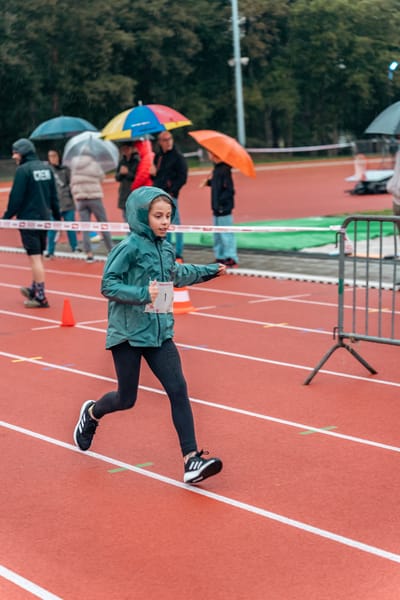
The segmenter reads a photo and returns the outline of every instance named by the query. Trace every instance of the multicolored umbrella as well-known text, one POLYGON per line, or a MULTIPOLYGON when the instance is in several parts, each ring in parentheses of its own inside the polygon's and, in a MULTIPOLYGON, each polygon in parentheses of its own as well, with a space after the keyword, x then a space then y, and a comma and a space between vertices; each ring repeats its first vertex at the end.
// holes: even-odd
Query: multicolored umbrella
POLYGON ((101 135, 104 139, 116 141, 123 141, 135 139, 152 134, 193 124, 187 117, 175 110, 165 105, 153 104, 147 105, 139 105, 124 111, 115 116, 101 131, 101 135))
POLYGON ((46 140, 68 138, 84 131, 98 131, 96 127, 86 120, 80 117, 66 116, 62 115, 45 121, 36 127, 30 136, 30 140, 46 140))
POLYGON ((250 156, 243 146, 235 139, 225 134, 212 130, 199 130, 189 132, 189 135, 193 137, 197 142, 207 150, 214 154, 224 162, 229 165, 237 169, 245 175, 252 177, 256 176, 254 165, 250 156))

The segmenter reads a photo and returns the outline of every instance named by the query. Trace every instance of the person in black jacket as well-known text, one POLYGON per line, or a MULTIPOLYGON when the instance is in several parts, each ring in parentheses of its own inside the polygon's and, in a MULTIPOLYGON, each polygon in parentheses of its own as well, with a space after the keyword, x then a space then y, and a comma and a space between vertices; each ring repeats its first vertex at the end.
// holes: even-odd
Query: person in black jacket
MULTIPOLYGON (((75 213, 76 207, 72 195, 70 187, 70 170, 67 166, 62 164, 60 153, 53 148, 48 151, 48 162, 52 168, 55 179, 59 202, 61 217, 64 221, 69 222, 75 221, 75 213)), ((57 239, 57 232, 49 229, 47 239, 47 251, 44 258, 53 259, 55 251, 57 239)), ((68 240, 73 253, 77 253, 82 252, 78 246, 77 235, 75 231, 71 230, 67 232, 68 240)))
MULTIPOLYGON (((14 217, 21 220, 60 220, 61 218, 55 179, 51 167, 37 157, 35 147, 31 141, 25 138, 15 141, 12 147, 12 156, 17 165, 14 181, 9 197, 8 205, 2 219, 10 219, 14 217)), ((45 308, 49 307, 45 292, 45 274, 43 258, 43 254, 46 248, 47 236, 47 230, 20 229, 20 235, 31 265, 32 273, 32 286, 20 288, 22 295, 26 297, 24 304, 27 308, 45 308)))
MULTIPOLYGON (((234 206, 234 199, 235 191, 231 171, 231 167, 214 154, 209 152, 209 158, 215 164, 210 178, 206 181, 206 185, 211 186, 211 207, 213 215, 213 225, 218 226, 229 226, 233 225, 233 218, 232 213, 234 206)), ((238 264, 238 259, 235 235, 233 232, 214 232, 214 254, 217 262, 222 263, 229 267, 236 267, 238 264)))
MULTIPOLYGON (((172 224, 181 224, 178 203, 178 196, 181 189, 187 180, 187 174, 188 170, 186 161, 184 157, 174 146, 174 140, 170 131, 164 130, 158 136, 159 151, 155 154, 153 167, 150 173, 153 179, 153 185, 165 191, 174 198, 176 206, 175 216, 172 224)), ((183 259, 184 242, 182 233, 175 233, 175 250, 177 259, 183 259)), ((167 234, 167 239, 171 244, 171 234, 167 234)))
POLYGON ((119 182, 118 203, 118 207, 122 212, 123 219, 126 221, 125 208, 126 202, 128 197, 131 192, 131 187, 132 183, 135 178, 136 173, 140 159, 140 157, 133 143, 134 142, 123 142, 120 147, 121 156, 115 175, 115 179, 119 182))

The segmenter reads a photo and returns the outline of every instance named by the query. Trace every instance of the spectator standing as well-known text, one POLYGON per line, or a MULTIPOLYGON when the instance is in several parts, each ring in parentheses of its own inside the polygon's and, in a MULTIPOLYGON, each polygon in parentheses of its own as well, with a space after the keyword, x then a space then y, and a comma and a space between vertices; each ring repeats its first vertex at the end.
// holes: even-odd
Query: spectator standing
MULTIPOLYGON (((213 225, 218 226, 229 226, 233 225, 233 218, 232 213, 234 206, 234 199, 235 191, 231 171, 231 167, 214 154, 209 152, 209 158, 215 164, 210 178, 206 181, 206 185, 211 186, 211 206, 213 217, 213 225)), ((234 267, 238 265, 238 259, 235 235, 233 232, 215 232, 213 236, 214 238, 214 253, 216 262, 222 263, 229 267, 234 267)))
POLYGON ((136 140, 134 144, 139 156, 139 162, 135 177, 131 185, 131 192, 143 186, 149 186, 153 185, 150 173, 152 167, 154 156, 150 140, 136 140))
MULTIPOLYGON (((36 153, 35 147, 31 141, 25 138, 15 141, 12 147, 12 156, 16 163, 17 167, 7 207, 2 219, 10 219, 14 217, 25 220, 61 220, 60 212, 55 180, 50 166, 39 159, 36 153)), ((28 256, 32 272, 32 283, 30 287, 20 287, 21 294, 26 298, 24 305, 28 308, 45 308, 50 307, 45 292, 45 271, 43 259, 43 254, 46 248, 47 236, 47 230, 28 230, 20 229, 20 234, 23 246, 28 256)))
MULTIPOLYGON (((188 170, 186 161, 183 155, 176 149, 171 132, 166 130, 161 132, 158 136, 159 149, 154 158, 154 163, 151 172, 153 179, 153 185, 162 189, 172 196, 175 201, 176 207, 175 215, 172 224, 181 224, 178 201, 179 192, 187 180, 187 174, 188 170)), ((176 258, 183 259, 184 242, 182 233, 175 233, 175 244, 176 258)), ((170 243, 172 237, 169 232, 167 239, 170 243)))
POLYGON ((129 195, 131 190, 131 186, 137 171, 140 158, 133 142, 124 142, 120 147, 121 157, 116 170, 115 179, 119 182, 118 201, 118 207, 122 212, 123 218, 126 222, 125 207, 127 198, 129 195))
MULTIPOLYGON (((73 197, 77 205, 81 221, 85 222, 90 221, 92 214, 98 222, 106 222, 107 218, 105 208, 103 204, 103 193, 102 182, 104 178, 104 173, 100 166, 91 154, 89 149, 83 149, 81 154, 73 158, 71 162, 71 189, 73 197)), ((86 262, 94 262, 94 259, 89 231, 83 231, 83 248, 87 255, 86 262)), ((105 231, 101 233, 108 252, 112 247, 112 240, 110 232, 105 231)))
MULTIPOLYGON (((60 154, 57 150, 51 149, 48 152, 48 161, 53 171, 58 195, 61 215, 61 219, 67 222, 71 222, 75 220, 75 205, 70 188, 70 171, 68 167, 61 164, 61 159, 60 154)), ((55 230, 49 230, 47 238, 47 252, 44 257, 53 259, 56 245, 57 233, 55 230)), ((80 252, 78 245, 76 231, 67 231, 68 239, 72 252, 80 252)))

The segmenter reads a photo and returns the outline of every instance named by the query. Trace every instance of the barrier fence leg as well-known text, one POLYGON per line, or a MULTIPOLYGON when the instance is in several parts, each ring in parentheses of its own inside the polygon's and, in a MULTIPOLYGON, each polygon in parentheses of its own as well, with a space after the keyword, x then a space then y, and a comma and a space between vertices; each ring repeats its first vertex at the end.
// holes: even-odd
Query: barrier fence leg
POLYGON ((335 351, 336 350, 342 346, 342 344, 341 343, 337 343, 329 350, 327 354, 323 357, 304 382, 304 385, 308 385, 329 358, 335 351))
POLYGON ((377 371, 363 358, 361 356, 355 349, 350 346, 346 344, 342 344, 344 348, 350 352, 371 374, 377 374, 377 371))
POLYGON ((333 353, 340 348, 344 348, 353 356, 372 374, 377 374, 377 371, 364 359, 361 356, 356 350, 347 344, 344 343, 341 339, 337 344, 335 344, 321 360, 306 379, 304 382, 304 385, 308 385, 333 353))

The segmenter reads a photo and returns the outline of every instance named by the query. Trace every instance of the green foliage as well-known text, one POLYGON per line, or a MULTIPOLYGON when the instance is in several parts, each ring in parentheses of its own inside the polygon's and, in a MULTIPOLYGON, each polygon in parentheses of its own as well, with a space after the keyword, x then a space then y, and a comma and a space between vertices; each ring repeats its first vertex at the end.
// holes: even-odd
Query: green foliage
MULTIPOLYGON (((84 117, 101 129, 115 114, 139 102, 168 104, 192 118, 195 128, 214 128, 236 136, 235 70, 227 64, 233 55, 231 0, 116 0, 112 3, 105 0, 14 0, 0 4, 0 152, 8 155, 11 142, 17 137, 26 136, 41 122, 59 114, 69 114, 84 117)), ((394 59, 400 60, 398 0, 238 0, 240 16, 246 18, 241 27, 241 55, 250 59, 242 69, 247 145, 272 146, 336 142, 342 133, 358 138, 377 114, 396 99, 400 90, 400 71, 390 83, 387 76, 387 65, 394 59)), ((193 142, 179 132, 183 142, 193 148, 193 142)))

